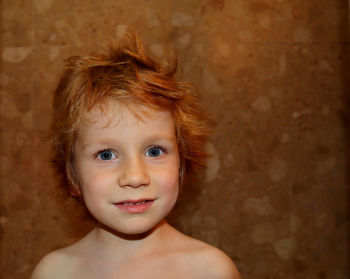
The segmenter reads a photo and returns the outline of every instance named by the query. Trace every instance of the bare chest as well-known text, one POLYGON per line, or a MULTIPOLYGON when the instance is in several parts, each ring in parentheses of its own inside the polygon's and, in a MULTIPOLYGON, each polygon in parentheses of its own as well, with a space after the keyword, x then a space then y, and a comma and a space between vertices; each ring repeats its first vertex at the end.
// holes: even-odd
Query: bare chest
POLYGON ((179 279, 177 278, 188 279, 203 278, 196 269, 190 262, 186 262, 180 259, 141 259, 130 262, 118 263, 111 264, 111 263, 105 263, 93 265, 88 265, 82 264, 74 268, 66 278, 83 279, 138 279, 140 278, 145 279, 161 279, 165 278, 170 279, 179 279))

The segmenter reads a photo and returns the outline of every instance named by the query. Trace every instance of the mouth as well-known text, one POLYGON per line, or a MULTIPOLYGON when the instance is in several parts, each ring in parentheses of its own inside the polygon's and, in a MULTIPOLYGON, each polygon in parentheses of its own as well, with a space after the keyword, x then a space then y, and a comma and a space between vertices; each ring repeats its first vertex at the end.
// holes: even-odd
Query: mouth
POLYGON ((156 199, 141 199, 137 200, 125 200, 114 204, 116 207, 125 212, 134 214, 137 213, 142 213, 147 211, 153 204, 155 200, 156 199))
POLYGON ((115 204, 118 205, 138 205, 143 204, 154 201, 154 199, 140 199, 136 200, 127 200, 121 201, 115 204))

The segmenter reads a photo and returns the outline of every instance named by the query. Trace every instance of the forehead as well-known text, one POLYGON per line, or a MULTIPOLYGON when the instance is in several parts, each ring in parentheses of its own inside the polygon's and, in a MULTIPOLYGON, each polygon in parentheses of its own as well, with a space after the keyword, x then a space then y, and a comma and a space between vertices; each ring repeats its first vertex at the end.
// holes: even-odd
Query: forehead
POLYGON ((113 101, 108 103, 94 106, 91 110, 84 113, 78 126, 78 136, 84 136, 99 131, 105 131, 112 130, 110 131, 122 130, 124 135, 127 131, 125 130, 132 130, 137 128, 144 129, 159 129, 165 132, 173 131, 175 134, 175 125, 173 116, 170 111, 157 110, 134 104, 121 104, 113 101))

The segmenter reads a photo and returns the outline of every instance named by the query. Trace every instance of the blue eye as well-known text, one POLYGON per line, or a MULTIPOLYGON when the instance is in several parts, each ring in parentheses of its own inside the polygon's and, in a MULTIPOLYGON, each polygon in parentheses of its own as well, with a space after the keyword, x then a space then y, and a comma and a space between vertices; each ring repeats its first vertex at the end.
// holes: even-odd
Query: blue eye
POLYGON ((163 152, 162 148, 156 146, 154 147, 149 148, 146 152, 146 155, 150 157, 158 157, 164 153, 164 150, 163 152))
POLYGON ((99 153, 97 157, 102 160, 106 161, 114 159, 117 156, 110 150, 104 150, 100 152, 99 153))

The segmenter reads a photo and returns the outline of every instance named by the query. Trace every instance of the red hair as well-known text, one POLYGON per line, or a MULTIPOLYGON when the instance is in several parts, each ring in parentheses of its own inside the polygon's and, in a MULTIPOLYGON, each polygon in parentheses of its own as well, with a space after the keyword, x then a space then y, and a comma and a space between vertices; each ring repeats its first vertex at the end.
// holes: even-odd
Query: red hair
POLYGON ((207 155, 205 148, 208 138, 207 119, 200 106, 198 95, 190 85, 184 82, 180 82, 175 80, 176 63, 170 70, 166 70, 144 53, 140 42, 135 32, 128 30, 119 43, 114 43, 110 48, 108 54, 104 55, 80 57, 76 56, 67 58, 65 71, 54 94, 53 105, 53 116, 51 128, 51 134, 54 157, 53 161, 58 168, 64 171, 69 184, 72 190, 76 190, 79 183, 74 172, 72 162, 77 128, 84 113, 90 111, 94 106, 102 104, 112 100, 129 105, 139 105, 153 109, 171 111, 175 121, 177 142, 180 158, 180 173, 181 179, 192 175, 205 166, 207 155))

